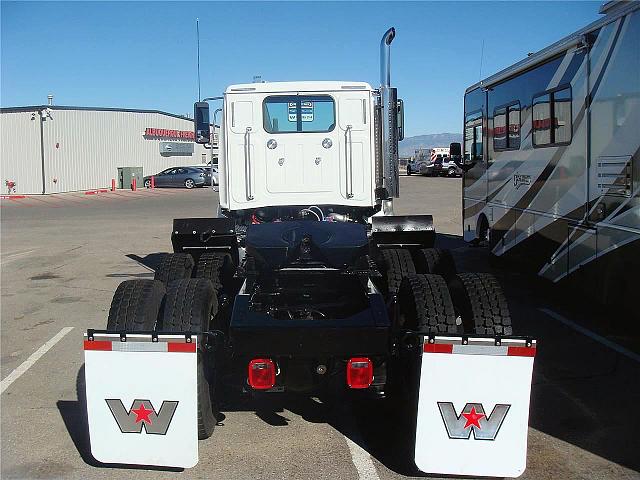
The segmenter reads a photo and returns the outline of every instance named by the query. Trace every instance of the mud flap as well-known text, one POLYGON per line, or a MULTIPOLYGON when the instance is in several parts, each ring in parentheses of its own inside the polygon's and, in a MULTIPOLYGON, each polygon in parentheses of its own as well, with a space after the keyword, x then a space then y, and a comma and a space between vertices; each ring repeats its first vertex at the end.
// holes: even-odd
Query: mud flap
POLYGON ((524 472, 526 465, 529 407, 533 365, 536 348, 536 340, 525 339, 448 336, 424 337, 420 371, 414 457, 416 466, 425 473, 475 476, 518 477, 524 472))
POLYGON ((89 330, 84 341, 87 415, 92 456, 100 462, 110 464, 127 464, 190 468, 198 463, 197 398, 197 337, 183 334, 141 334, 97 333, 89 330))

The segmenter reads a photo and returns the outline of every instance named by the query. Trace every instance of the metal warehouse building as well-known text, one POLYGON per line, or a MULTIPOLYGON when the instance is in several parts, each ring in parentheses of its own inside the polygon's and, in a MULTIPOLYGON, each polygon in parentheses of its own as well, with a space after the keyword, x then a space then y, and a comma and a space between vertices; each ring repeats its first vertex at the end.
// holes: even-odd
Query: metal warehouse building
POLYGON ((119 167, 141 167, 144 175, 150 175, 173 166, 196 165, 211 162, 213 152, 194 142, 193 121, 187 118, 159 111, 106 108, 97 108, 44 105, 0 109, 0 159, 3 193, 7 192, 6 184, 15 182, 15 193, 33 194, 67 192, 109 187, 113 178, 119 183, 119 167))

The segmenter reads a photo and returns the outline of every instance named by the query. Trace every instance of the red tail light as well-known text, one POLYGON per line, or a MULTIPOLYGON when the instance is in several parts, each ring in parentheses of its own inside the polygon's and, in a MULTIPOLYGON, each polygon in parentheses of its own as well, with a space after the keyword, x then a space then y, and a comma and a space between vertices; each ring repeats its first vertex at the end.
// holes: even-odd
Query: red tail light
POLYGON ((276 370, 274 362, 270 359, 254 359, 249 362, 248 369, 248 380, 251 387, 258 390, 264 390, 272 388, 275 384, 276 374, 276 370))
POLYGON ((347 366, 347 383, 350 388, 357 389, 362 389, 367 388, 371 385, 373 378, 373 365, 370 359, 365 357, 357 357, 349 359, 347 366))

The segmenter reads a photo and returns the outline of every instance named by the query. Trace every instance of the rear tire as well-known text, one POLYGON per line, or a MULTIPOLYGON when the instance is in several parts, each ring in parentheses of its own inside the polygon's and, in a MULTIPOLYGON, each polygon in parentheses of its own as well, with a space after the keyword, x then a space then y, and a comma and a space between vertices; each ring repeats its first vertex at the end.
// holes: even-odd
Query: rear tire
POLYGON ((167 286, 174 281, 191 277, 194 266, 194 261, 192 255, 185 253, 170 253, 165 256, 156 270, 154 277, 154 279, 162 282, 167 286))
POLYGON ((139 279, 123 281, 117 288, 112 299, 107 322, 107 331, 153 331, 156 325, 160 308, 165 294, 165 286, 157 280, 139 279))
MULTIPOLYGON (((175 281, 170 286, 167 291, 162 320, 162 331, 203 333, 208 331, 213 316, 217 314, 218 306, 216 293, 211 281, 202 278, 196 279, 189 278, 175 281)), ((197 353, 197 387, 198 409, 198 439, 205 439, 211 436, 217 422, 212 399, 215 395, 216 372, 214 363, 215 359, 213 355, 207 355, 204 349, 205 340, 203 337, 201 347, 197 353)))
POLYGON ((225 286, 229 288, 234 272, 234 268, 232 258, 229 253, 215 252, 204 252, 199 259, 196 268, 195 277, 209 279, 212 283, 218 295, 224 290, 225 286))
POLYGON ((445 249, 431 248, 426 248, 415 252, 414 259, 417 273, 432 274, 442 275, 448 281, 456 274, 457 270, 452 256, 450 251, 445 249))
POLYGON ((397 295, 403 278, 410 274, 415 274, 416 270, 410 253, 408 250, 393 248, 391 249, 384 249, 380 251, 379 263, 382 275, 382 288, 387 295, 397 295))
POLYGON ((455 306, 461 316, 465 331, 477 334, 498 335, 509 335, 513 333, 510 314, 506 298, 499 284, 493 275, 485 273, 463 273, 456 276, 451 287, 455 306))
POLYGON ((450 177, 455 177, 456 173, 456 169, 452 167, 448 169, 447 175, 450 177))
POLYGON ((420 333, 431 334, 454 334, 460 330, 456 324, 456 317, 452 300, 446 283, 441 276, 429 274, 413 274, 405 277, 402 282, 399 294, 400 326, 414 330, 420 333))

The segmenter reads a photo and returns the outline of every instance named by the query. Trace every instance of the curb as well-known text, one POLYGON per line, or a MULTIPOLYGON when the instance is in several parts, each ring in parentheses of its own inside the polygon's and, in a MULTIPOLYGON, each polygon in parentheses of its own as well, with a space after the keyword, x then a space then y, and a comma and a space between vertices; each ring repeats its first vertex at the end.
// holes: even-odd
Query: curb
POLYGON ((13 200, 18 199, 22 199, 26 198, 26 195, 15 195, 12 194, 8 195, 0 195, 0 199, 8 199, 13 200))

